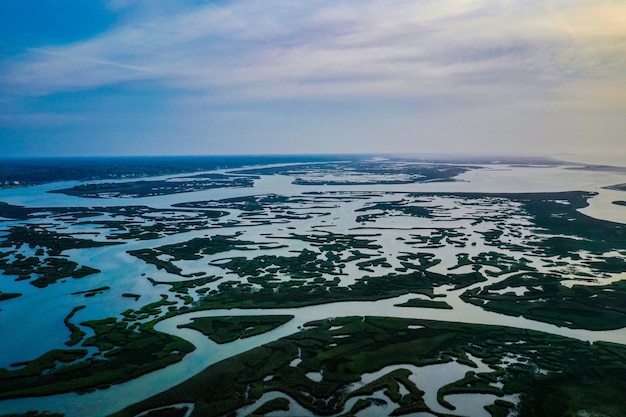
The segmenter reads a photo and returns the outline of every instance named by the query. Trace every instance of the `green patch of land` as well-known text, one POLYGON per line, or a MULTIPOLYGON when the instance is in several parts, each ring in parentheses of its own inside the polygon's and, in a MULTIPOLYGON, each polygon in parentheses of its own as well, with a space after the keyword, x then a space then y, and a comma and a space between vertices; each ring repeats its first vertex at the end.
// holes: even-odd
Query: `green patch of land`
POLYGON ((477 305, 485 309, 509 315, 526 317, 531 319, 555 324, 572 328, 582 328, 592 330, 610 330, 626 327, 626 305, 623 301, 626 297, 626 281, 620 281, 604 286, 575 285, 570 288, 560 285, 560 277, 548 274, 534 273, 521 273, 512 276, 498 283, 487 286, 482 289, 475 289, 464 293, 461 297, 464 301, 477 305), (524 294, 518 295, 512 292, 501 294, 500 289, 515 288, 523 290, 524 294))
POLYGON ((52 190, 51 192, 86 198, 135 198, 159 196, 173 194, 192 192, 218 188, 235 187, 252 187, 255 180, 251 177, 232 176, 217 174, 211 174, 211 176, 196 177, 171 180, 146 180, 122 182, 90 183, 78 185, 71 188, 52 190))
POLYGON ((444 301, 438 301, 418 298, 414 298, 407 301, 407 302, 399 304, 395 306, 406 307, 430 308, 445 309, 450 309, 454 308, 444 301))
POLYGON ((23 207, 9 204, 5 202, 0 202, 0 217, 12 219, 27 220, 31 214, 39 210, 36 209, 23 207))
POLYGON ((29 280, 32 285, 41 288, 67 278, 81 278, 101 271, 88 266, 82 266, 64 257, 61 253, 66 250, 98 247, 115 244, 111 242, 104 242, 77 238, 69 234, 56 232, 36 225, 10 227, 0 244, 0 248, 5 248, 0 254, 0 267, 5 275, 16 275, 18 280, 29 280), (17 251, 24 245, 36 250, 32 256, 27 257, 17 251))
POLYGON ((106 242, 77 238, 69 234, 56 232, 36 225, 28 225, 24 226, 14 226, 9 229, 7 235, 3 236, 4 240, 0 244, 0 248, 6 248, 19 247, 25 244, 31 248, 42 247, 46 248, 49 256, 59 256, 63 251, 71 249, 91 248, 116 244, 113 242, 106 242))
POLYGON ((203 317, 193 318, 191 323, 177 326, 180 328, 187 328, 199 331, 217 343, 223 344, 264 333, 274 329, 282 325, 291 320, 295 316, 289 315, 270 315, 266 316, 238 316, 216 317, 203 317))
POLYGON ((96 295, 101 294, 105 291, 111 290, 109 286, 103 286, 105 287, 101 287, 83 291, 79 291, 71 293, 71 295, 83 295, 86 297, 92 297, 96 295))
MULTIPOLYGON (((618 417, 626 405, 626 399, 620 394, 626 374, 623 364, 626 359, 626 347, 604 343, 588 343, 533 331, 493 326, 373 317, 345 317, 308 323, 303 331, 220 362, 175 387, 116 413, 115 417, 133 416, 143 411, 185 402, 194 403, 193 416, 233 415, 241 407, 255 404, 264 393, 275 392, 284 393, 315 414, 324 415, 355 412, 376 402, 368 397, 375 391, 383 390, 387 403, 391 405, 391 415, 422 411, 441 417, 445 415, 429 409, 422 396, 423 390, 409 378, 411 371, 402 364, 420 367, 457 361, 468 364, 468 372, 460 380, 439 388, 438 397, 441 404, 451 407, 445 398, 454 393, 477 394, 491 393, 498 397, 508 394, 520 394, 520 403, 515 406, 520 417, 575 415, 581 411, 618 417), (398 370, 387 374, 355 390, 349 387, 361 379, 361 375, 379 371, 390 365, 400 365, 398 370), (477 373, 471 369, 476 366, 469 355, 489 364, 491 371, 477 373), (344 409, 345 402, 352 397, 360 399, 351 410, 344 409), (321 380, 314 381, 307 376, 311 371, 323 374, 321 380), (401 394, 400 383, 409 393, 401 394), (294 366, 292 360, 300 358, 301 362, 294 366)), ((513 404, 497 399, 489 408, 493 416, 507 415, 513 404)), ((287 406, 284 400, 279 404, 271 404, 266 407, 287 406)))
POLYGON ((97 221, 81 222, 81 226, 90 224, 102 228, 113 231, 105 237, 110 240, 148 240, 157 239, 166 236, 186 232, 192 230, 200 230, 210 228, 210 220, 216 219, 226 214, 225 212, 207 211, 203 211, 201 219, 177 221, 165 218, 158 218, 147 221, 136 222, 130 221, 113 221, 107 220, 97 221))
POLYGON ((258 416, 263 416, 273 411, 289 411, 290 407, 290 401, 284 398, 276 398, 265 403, 253 412, 251 417, 258 416))
POLYGON ((465 247, 466 244, 459 239, 466 235, 453 228, 435 228, 428 234, 409 234, 410 240, 405 241, 406 244, 410 246, 414 246, 421 249, 436 249, 441 248, 448 244, 461 248, 465 247))
MULTIPOLYGON (((401 415, 409 413, 428 412, 430 409, 423 400, 423 392, 410 380, 411 372, 406 369, 398 369, 350 393, 349 397, 366 397, 384 389, 384 395, 399 406, 390 415, 401 415), (400 385, 410 392, 403 395, 400 392, 400 385)), ((370 406, 375 402, 370 399, 366 399, 360 398, 354 406, 348 411, 347 415, 351 415, 370 406)))
POLYGON ((231 271, 242 277, 258 277, 263 274, 267 274, 275 277, 277 273, 286 274, 295 279, 307 279, 321 277, 325 274, 341 274, 341 272, 332 260, 320 258, 318 252, 305 249, 296 256, 261 255, 252 259, 248 259, 244 257, 237 257, 231 258, 225 262, 221 259, 211 264, 231 271))
POLYGON ((11 262, 4 256, 0 256, 0 269, 2 269, 4 275, 17 275, 16 280, 29 280, 30 284, 39 288, 43 288, 60 280, 68 278, 82 278, 91 274, 99 273, 100 270, 86 266, 79 266, 76 262, 70 261, 61 257, 49 257, 42 259, 35 257, 24 257, 17 254, 16 259, 11 262))
POLYGON ((267 195, 257 195, 229 198, 216 201, 204 201, 180 203, 174 204, 174 207, 193 208, 207 208, 230 209, 240 210, 246 212, 262 212, 265 208, 284 209, 288 208, 287 203, 299 203, 303 200, 294 198, 272 194, 267 195))
POLYGON ((64 343, 71 347, 81 342, 86 334, 80 327, 74 324, 70 321, 77 312, 87 307, 85 306, 77 306, 64 318, 64 323, 70 332, 70 339, 64 343))
POLYGON ((14 298, 20 297, 23 294, 19 293, 8 293, 0 291, 0 301, 3 301, 8 300, 14 298))
MULTIPOLYGON (((577 211, 588 205, 587 201, 594 193, 578 191, 570 192, 535 193, 412 193, 407 196, 414 198, 423 198, 436 196, 460 199, 466 204, 476 204, 485 205, 485 198, 489 204, 495 204, 500 200, 515 203, 521 205, 516 213, 530 218, 533 224, 532 229, 542 238, 538 241, 526 242, 530 246, 529 251, 546 256, 559 256, 564 258, 579 259, 578 252, 582 250, 596 254, 601 254, 617 249, 626 249, 626 226, 622 224, 593 218, 577 211)), ((511 246, 498 240, 499 231, 495 230, 485 237, 490 243, 498 247, 509 248, 511 246)), ((503 221, 509 219, 506 215, 497 216, 484 214, 503 221)), ((482 221, 478 217, 476 221, 482 221)))
POLYGON ((137 301, 141 298, 141 295, 140 294, 130 293, 123 293, 122 296, 123 297, 136 299, 134 300, 137 301))
POLYGON ((442 278, 441 284, 452 281, 444 276, 420 271, 402 275, 391 274, 374 277, 365 276, 348 286, 339 286, 339 279, 327 280, 319 277, 311 279, 294 279, 286 281, 277 281, 269 277, 260 277, 248 280, 260 285, 261 289, 254 289, 251 284, 237 281, 222 281, 216 290, 209 292, 194 305, 194 309, 233 308, 260 308, 293 307, 343 301, 374 300, 402 295, 409 293, 419 293, 433 296, 433 278, 442 278))
POLYGON ((329 213, 318 209, 329 207, 319 205, 307 199, 296 197, 289 197, 273 194, 266 195, 259 195, 239 197, 224 199, 216 201, 205 201, 191 202, 175 204, 174 207, 179 207, 195 209, 219 209, 238 210, 242 212, 237 217, 246 221, 251 225, 256 225, 281 223, 285 223, 291 221, 304 220, 329 215, 329 213))
POLYGON ((241 233, 230 236, 217 235, 205 238, 195 238, 185 242, 157 247, 128 251, 128 253, 143 260, 148 263, 154 265, 159 269, 163 269, 170 273, 186 277, 190 276, 182 273, 182 269, 172 263, 173 261, 190 260, 195 260, 200 259, 205 255, 210 255, 235 249, 242 250, 254 250, 249 246, 258 245, 251 241, 244 241, 236 239, 241 233))
MULTIPOLYGON (((478 272, 455 274, 441 274, 429 271, 428 267, 436 264, 431 254, 406 254, 404 260, 419 260, 419 264, 407 262, 405 267, 395 272, 380 273, 374 276, 362 275, 349 285, 340 285, 346 263, 354 262, 358 269, 367 272, 373 272, 373 267, 391 268, 385 257, 376 258, 357 249, 350 249, 353 241, 326 242, 333 234, 319 236, 311 235, 306 238, 315 241, 316 250, 304 249, 291 256, 261 255, 251 258, 239 257, 216 260, 212 264, 237 275, 240 280, 222 280, 217 288, 207 293, 196 302, 193 309, 222 308, 246 308, 291 307, 343 301, 373 300, 413 293, 425 294, 433 298, 433 288, 443 285, 451 285, 455 288, 462 288, 486 279, 478 272)), ((365 240, 361 240, 356 243, 366 247, 378 247, 365 240)), ((294 235, 298 239, 303 237, 294 235)))
POLYGON ((154 285, 170 285, 170 291, 179 295, 188 295, 190 290, 195 289, 200 293, 205 293, 207 289, 203 287, 207 284, 215 281, 221 278, 212 275, 210 276, 192 279, 188 279, 183 281, 175 281, 169 282, 157 281, 149 277, 148 280, 154 285))
POLYGON ((383 247, 375 241, 381 235, 355 234, 346 234, 327 232, 320 232, 307 235, 295 233, 291 233, 284 238, 298 240, 309 243, 313 246, 319 248, 320 251, 338 254, 347 250, 359 250, 364 249, 377 250, 383 247))
POLYGON ((0 368, 0 399, 35 396, 43 396, 69 392, 85 392, 130 380, 142 375, 178 362, 188 353, 194 350, 194 346, 183 339, 156 331, 152 328, 153 322, 133 325, 111 318, 84 322, 80 325, 90 328, 93 335, 85 338, 86 333, 70 321, 74 314, 83 306, 74 308, 64 321, 71 333, 71 338, 66 344, 73 347, 82 341, 81 348, 66 350, 53 350, 34 360, 13 365, 12 369, 0 368), (88 350, 84 347, 96 347, 98 351, 96 355, 88 356, 88 350))
POLYGON ((357 223, 372 221, 379 217, 388 216, 392 214, 415 217, 428 218, 433 218, 432 211, 427 208, 416 204, 421 201, 417 201, 409 202, 405 200, 401 201, 387 202, 377 202, 356 210, 356 212, 367 212, 374 211, 377 213, 370 213, 362 215, 358 215, 356 219, 357 223))
POLYGON ((473 168, 467 166, 457 165, 427 164, 410 162, 402 163, 390 163, 386 161, 352 161, 349 165, 344 162, 335 162, 304 164, 273 167, 254 168, 238 170, 236 172, 242 174, 271 175, 282 175, 295 176, 294 184, 303 185, 362 185, 385 184, 407 184, 420 182, 451 181, 457 176, 473 168), (334 174, 345 179, 331 179, 334 174), (318 179, 320 175, 324 175, 325 179, 318 179), (345 178, 348 173, 350 178, 345 178), (350 170, 346 171, 347 166, 350 170))
MULTIPOLYGON (((206 229, 214 226, 218 219, 228 214, 224 211, 201 209, 196 210, 182 209, 158 209, 145 206, 81 207, 63 207, 29 208, 0 203, 0 217, 4 217, 21 220, 34 219, 45 221, 53 219, 67 225, 86 227, 93 226, 98 235, 104 235, 108 241, 90 241, 102 244, 115 244, 109 240, 129 240, 133 239, 144 240, 154 239, 170 235, 189 231, 206 229), (106 220, 97 218, 102 216, 107 216, 106 220)), ((43 243, 54 244, 57 237, 62 236, 60 246, 50 248, 59 250, 89 247, 82 242, 83 246, 73 246, 68 237, 77 237, 50 230, 49 225, 45 227, 31 225, 21 227, 28 230, 11 230, 8 237, 15 240, 37 241, 28 235, 35 233, 37 238, 43 238, 43 243)), ((85 239, 77 239, 81 241, 89 241, 85 239)))
MULTIPOLYGON (((173 156, 166 157, 150 157, 62 158, 2 159, 0 166, 0 188, 9 187, 25 186, 62 181, 88 181, 122 179, 172 175, 183 173, 191 173, 186 178, 212 178, 214 174, 203 174, 198 172, 229 168, 233 169, 257 164, 294 163, 301 163, 312 159, 307 156, 173 156)), ((336 160, 338 157, 326 156, 322 157, 316 156, 314 161, 336 160)))
POLYGON ((495 277, 514 272, 525 271, 535 271, 536 269, 530 265, 530 260, 524 257, 518 258, 494 251, 482 252, 470 258, 467 253, 460 253, 456 255, 458 264, 447 269, 452 271, 463 266, 470 265, 476 270, 481 266, 491 267, 485 270, 485 275, 495 277))

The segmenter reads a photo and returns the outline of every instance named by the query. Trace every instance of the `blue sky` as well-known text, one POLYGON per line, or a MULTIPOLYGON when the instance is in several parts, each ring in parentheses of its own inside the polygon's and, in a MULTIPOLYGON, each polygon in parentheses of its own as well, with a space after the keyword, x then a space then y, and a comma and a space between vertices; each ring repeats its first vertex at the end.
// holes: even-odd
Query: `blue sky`
POLYGON ((3 156, 318 153, 343 152, 397 152, 408 153, 461 152, 626 155, 626 1, 557 0, 553 1, 428 0, 243 1, 141 0, 3 0, 0 4, 0 144, 3 156))

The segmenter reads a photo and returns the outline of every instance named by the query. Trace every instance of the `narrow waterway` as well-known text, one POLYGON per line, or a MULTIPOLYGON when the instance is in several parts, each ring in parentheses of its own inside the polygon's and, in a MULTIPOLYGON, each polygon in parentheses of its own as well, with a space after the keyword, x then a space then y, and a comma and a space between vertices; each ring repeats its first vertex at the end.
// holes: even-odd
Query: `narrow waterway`
POLYGON ((511 317, 489 312, 468 304, 454 302, 455 295, 448 293, 453 296, 446 300, 456 308, 450 310, 398 307, 394 305, 402 303, 415 296, 410 294, 395 298, 371 302, 343 302, 288 309, 232 309, 203 311, 184 314, 162 321, 155 328, 160 331, 176 335, 192 342, 196 347, 195 351, 185 357, 181 362, 108 389, 82 395, 68 394, 39 398, 30 398, 2 401, 0 407, 5 412, 11 413, 24 412, 31 409, 50 410, 65 413, 68 417, 95 416, 105 416, 134 403, 140 399, 149 397, 184 381, 212 364, 299 331, 305 323, 330 317, 353 316, 381 316, 483 324, 503 325, 518 328, 535 330, 591 342, 603 341, 626 344, 626 329, 598 332, 560 327, 519 317, 511 317), (198 332, 190 329, 179 329, 178 325, 188 323, 193 317, 205 317, 247 315, 279 315, 294 314, 294 319, 282 326, 266 333, 220 346, 198 332))

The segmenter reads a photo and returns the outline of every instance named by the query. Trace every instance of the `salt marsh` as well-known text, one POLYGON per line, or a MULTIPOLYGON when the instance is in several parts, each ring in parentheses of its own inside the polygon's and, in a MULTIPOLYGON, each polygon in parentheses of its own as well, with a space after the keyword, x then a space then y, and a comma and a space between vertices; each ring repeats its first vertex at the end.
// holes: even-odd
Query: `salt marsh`
MULTIPOLYGON (((331 317, 378 316, 469 323, 527 329, 591 342, 604 341, 626 345, 626 329, 599 330, 556 325, 508 311, 505 304, 495 311, 475 298, 470 304, 462 295, 503 297, 501 303, 545 291, 542 285, 508 284, 524 274, 542 274, 567 289, 590 285, 605 291, 621 291, 621 287, 609 287, 625 278, 626 247, 618 240, 598 245, 582 232, 561 225, 579 222, 577 212, 599 220, 626 223, 626 208, 611 203, 622 194, 601 187, 625 182, 624 173, 572 169, 568 166, 528 167, 489 165, 466 170, 449 183, 300 185, 287 175, 260 175, 252 187, 232 187, 140 198, 87 198, 46 192, 55 189, 72 187, 78 183, 52 184, 0 191, 0 201, 33 209, 27 220, 10 220, 1 225, 5 230, 26 224, 82 239, 119 244, 109 246, 65 248, 61 254, 72 262, 102 271, 90 276, 64 279, 41 289, 7 275, 2 281, 0 291, 23 295, 0 302, 1 333, 11 335, 0 347, 1 366, 11 370, 11 364, 33 360, 55 349, 67 349, 68 330, 64 320, 73 307, 84 305, 71 321, 96 337, 83 323, 110 318, 146 326, 191 342, 196 348, 176 363, 124 382, 81 395, 66 393, 36 398, 0 399, 1 409, 13 413, 35 409, 62 412, 68 416, 106 415, 168 389, 215 363, 301 331, 306 323, 331 317), (177 328, 193 317, 288 314, 296 317, 273 331, 219 346, 194 330, 177 328), (132 254, 137 251, 173 246, 183 248, 190 241, 228 235, 235 241, 252 242, 211 253, 158 254, 154 264, 132 254), (395 306, 416 297, 449 303, 451 310, 395 306), (554 226, 540 222, 532 210, 554 210, 554 226), (413 277, 425 280, 418 288, 397 287, 392 282, 413 277), (236 206, 233 199, 255 196, 254 209, 236 206), (138 313, 143 306, 154 304, 149 314, 138 313), (173 274, 159 265, 169 264, 180 273, 173 274), (120 209, 129 206, 145 207, 138 211, 120 209), (209 218, 206 210, 224 212, 209 218), (86 297, 86 293, 98 288, 108 288, 86 297), (73 214, 57 212, 71 206, 73 214), (291 301, 289 306, 279 306, 282 299, 291 301), (590 205, 578 206, 583 197, 590 205), (571 246, 554 246, 562 240, 571 246)), ((414 381, 432 412, 448 412, 432 398, 442 386, 464 377, 449 370, 452 364, 443 364, 449 383, 430 378, 414 381)), ((478 393, 450 395, 450 404, 464 404, 471 416, 489 416, 483 406, 492 404, 496 397, 478 393)), ((24 242, 12 247, 8 241, 2 249, 7 267, 37 257, 38 246, 24 242)), ((258 406, 277 397, 270 390, 254 403, 258 406)), ((311 371, 315 383, 323 380, 323 370, 311 371)), ((607 233, 621 233, 619 227, 606 223, 607 233)), ((310 178, 335 178, 321 171, 310 178)), ((368 174, 364 182, 377 182, 379 176, 368 174)), ((428 366, 413 371, 414 375, 427 373, 428 366)), ((369 413, 386 412, 372 404, 369 413)), ((598 295, 589 294, 591 302, 600 302, 598 295)), ((510 395, 511 402, 518 403, 520 398, 510 395)))

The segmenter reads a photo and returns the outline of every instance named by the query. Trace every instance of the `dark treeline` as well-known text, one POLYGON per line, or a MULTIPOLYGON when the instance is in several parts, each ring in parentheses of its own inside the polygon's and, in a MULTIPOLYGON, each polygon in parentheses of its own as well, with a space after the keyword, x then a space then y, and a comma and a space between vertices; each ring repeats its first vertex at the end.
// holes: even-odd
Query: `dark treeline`
POLYGON ((249 165, 300 162, 336 160, 346 158, 339 156, 313 155, 303 156, 281 155, 269 155, 267 156, 206 156, 128 157, 87 157, 0 159, 0 186, 32 185, 58 181, 77 180, 82 181, 107 179, 132 178, 202 171, 224 168, 238 168, 249 165))

